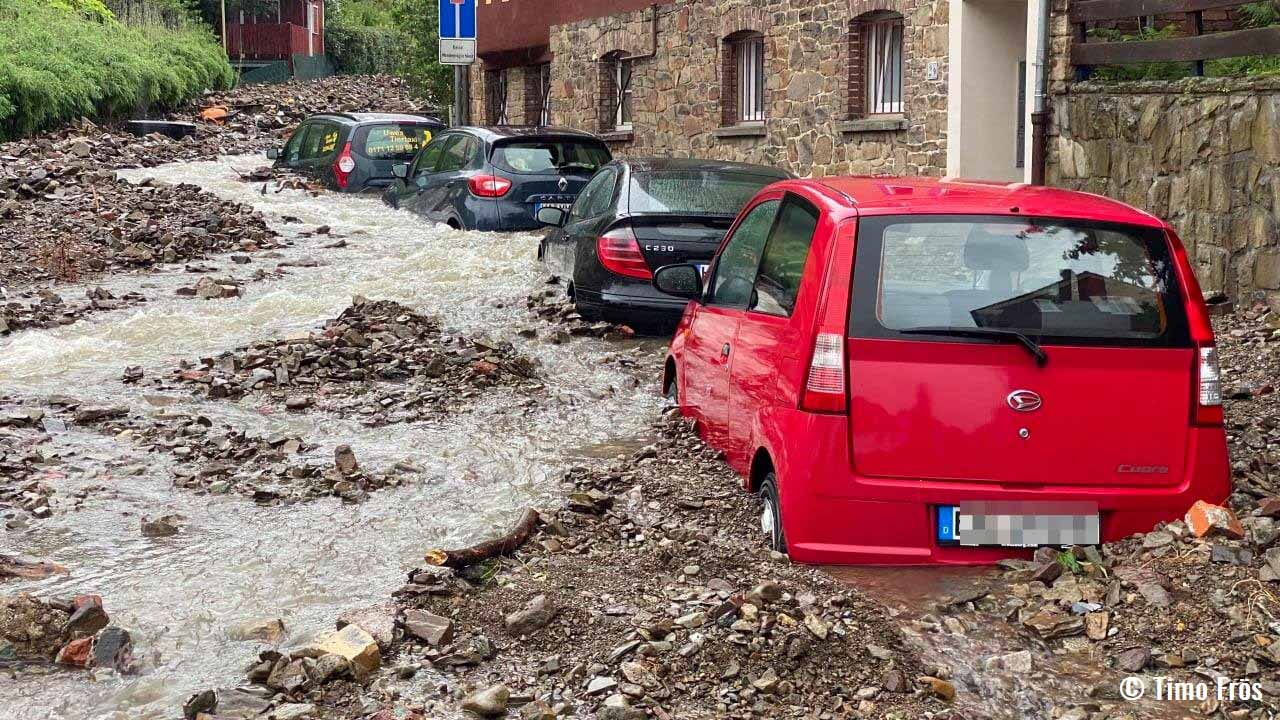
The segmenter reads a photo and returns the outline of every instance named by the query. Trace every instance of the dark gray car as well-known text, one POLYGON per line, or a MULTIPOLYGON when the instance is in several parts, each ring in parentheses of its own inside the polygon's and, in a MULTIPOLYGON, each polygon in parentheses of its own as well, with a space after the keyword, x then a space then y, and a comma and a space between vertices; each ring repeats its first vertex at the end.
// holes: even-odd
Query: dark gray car
POLYGON ((309 117, 299 125, 283 149, 269 151, 268 156, 275 160, 275 166, 290 169, 319 181, 332 190, 344 192, 381 192, 395 181, 393 166, 409 160, 446 127, 443 123, 431 117, 388 113, 326 113, 309 117))
POLYGON ((393 207, 407 209, 430 220, 461 229, 489 231, 515 231, 540 229, 536 213, 546 206, 568 210, 596 170, 612 160, 606 144, 591 134, 562 127, 457 127, 440 134, 417 154, 412 163, 395 168, 399 180, 383 194, 384 201, 393 207))

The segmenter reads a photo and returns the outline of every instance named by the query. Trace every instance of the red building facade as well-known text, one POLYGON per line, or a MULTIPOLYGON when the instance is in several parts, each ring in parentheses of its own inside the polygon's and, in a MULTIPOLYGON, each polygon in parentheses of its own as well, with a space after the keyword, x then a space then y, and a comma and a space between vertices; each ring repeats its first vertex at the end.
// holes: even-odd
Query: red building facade
POLYGON ((323 0, 277 0, 275 6, 255 15, 242 12, 228 13, 226 20, 226 40, 228 56, 234 63, 247 64, 262 63, 282 60, 287 61, 298 55, 307 57, 323 55, 325 51, 324 36, 325 17, 323 0))

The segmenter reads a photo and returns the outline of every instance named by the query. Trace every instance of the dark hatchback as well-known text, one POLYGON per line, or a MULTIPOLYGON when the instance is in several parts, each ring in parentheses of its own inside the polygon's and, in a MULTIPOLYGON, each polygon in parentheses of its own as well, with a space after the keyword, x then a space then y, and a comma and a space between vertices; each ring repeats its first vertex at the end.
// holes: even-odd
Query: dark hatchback
POLYGON ((749 164, 683 159, 633 159, 616 161, 599 170, 567 214, 555 209, 544 210, 538 218, 553 228, 538 250, 549 271, 568 280, 567 291, 583 318, 608 320, 649 328, 669 327, 678 321, 687 301, 660 292, 651 285, 653 270, 674 263, 694 263, 706 268, 740 209, 764 186, 793 177, 785 171, 749 164))
POLYGON ((535 216, 543 208, 569 209, 592 175, 612 157, 606 145, 592 134, 560 127, 457 127, 437 136, 409 163, 396 167, 397 182, 384 193, 383 200, 393 207, 407 209, 430 220, 464 230, 499 231, 527 231, 542 227, 535 216))
POLYGON ((386 113, 327 113, 309 117, 299 125, 283 149, 268 152, 268 157, 275 159, 275 167, 290 169, 319 181, 332 190, 344 192, 381 192, 396 180, 392 167, 409 160, 446 127, 437 119, 423 116, 386 113))

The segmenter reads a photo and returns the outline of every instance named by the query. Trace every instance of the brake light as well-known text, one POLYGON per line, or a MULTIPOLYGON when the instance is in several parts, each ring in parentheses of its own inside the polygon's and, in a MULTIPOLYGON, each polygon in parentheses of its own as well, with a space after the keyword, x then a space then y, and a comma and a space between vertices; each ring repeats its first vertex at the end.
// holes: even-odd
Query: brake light
POLYGON ((846 318, 855 244, 856 220, 843 221, 838 228, 821 288, 817 332, 800 404, 801 410, 828 413, 844 413, 847 408, 847 395, 845 371, 846 318))
POLYGON ((356 164, 351 154, 351 142, 346 142, 333 167, 336 180, 339 187, 343 189, 347 187, 350 174, 356 169, 356 164))
POLYGON ((1216 346, 1199 346, 1198 351, 1198 364, 1196 382, 1195 414, 1194 421, 1196 425, 1218 426, 1223 424, 1224 418, 1222 403, 1223 399, 1220 368, 1216 346))
POLYGON ((512 182, 508 179, 492 175, 475 175, 468 180, 470 192, 477 197, 492 198, 501 198, 512 188, 512 182))
POLYGON ((622 276, 648 280, 652 278, 652 272, 642 253, 637 240, 630 228, 624 227, 609 231, 597 239, 597 254, 602 266, 611 272, 622 276))

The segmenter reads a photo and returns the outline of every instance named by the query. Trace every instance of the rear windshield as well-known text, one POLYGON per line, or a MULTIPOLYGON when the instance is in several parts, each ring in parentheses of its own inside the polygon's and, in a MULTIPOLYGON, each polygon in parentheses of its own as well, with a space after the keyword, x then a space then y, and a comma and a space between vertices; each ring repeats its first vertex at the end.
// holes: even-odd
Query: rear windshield
POLYGON ((928 335, 897 333, 924 328, 987 328, 1017 331, 1045 343, 1187 346, 1189 342, 1186 319, 1166 237, 1159 230, 1061 220, 996 217, 868 218, 859 233, 852 328, 857 336, 928 339, 928 335))
POLYGON ((495 165, 510 172, 530 174, 549 173, 571 173, 593 174, 597 169, 611 161, 611 154, 605 145, 597 141, 573 139, 530 139, 505 143, 495 149, 493 159, 495 165))
POLYGON ((631 213, 710 214, 736 216, 745 204, 762 188, 783 178, 745 173, 688 169, 665 171, 639 172, 632 174, 629 192, 629 209, 631 213))
POLYGON ((366 157, 377 160, 411 161, 419 149, 427 144, 433 137, 431 126, 406 123, 379 125, 368 128, 362 152, 366 157))

